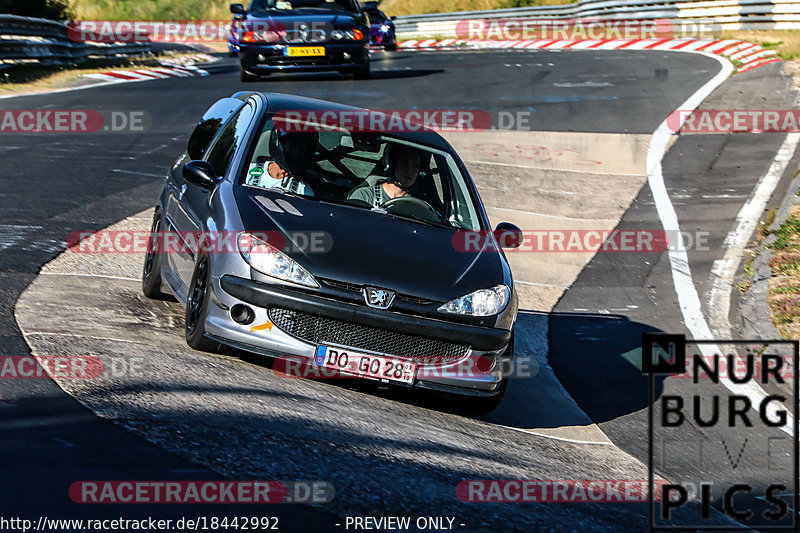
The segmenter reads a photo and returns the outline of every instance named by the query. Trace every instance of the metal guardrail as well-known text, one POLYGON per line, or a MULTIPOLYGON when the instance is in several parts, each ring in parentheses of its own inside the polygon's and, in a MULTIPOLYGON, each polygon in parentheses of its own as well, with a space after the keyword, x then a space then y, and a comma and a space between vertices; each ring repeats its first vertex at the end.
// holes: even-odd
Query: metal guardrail
POLYGON ((456 37, 456 23, 461 20, 472 19, 502 19, 506 18, 557 19, 580 18, 613 19, 666 19, 688 23, 710 23, 723 29, 800 29, 800 3, 796 0, 596 0, 581 0, 574 4, 476 11, 415 15, 399 17, 395 20, 397 34, 401 38, 413 38, 434 36, 456 37))
POLYGON ((70 39, 67 26, 63 23, 51 20, 0 14, 0 69, 11 64, 32 62, 49 65, 79 64, 91 58, 102 58, 144 55, 151 52, 150 43, 100 43, 78 42, 70 39))

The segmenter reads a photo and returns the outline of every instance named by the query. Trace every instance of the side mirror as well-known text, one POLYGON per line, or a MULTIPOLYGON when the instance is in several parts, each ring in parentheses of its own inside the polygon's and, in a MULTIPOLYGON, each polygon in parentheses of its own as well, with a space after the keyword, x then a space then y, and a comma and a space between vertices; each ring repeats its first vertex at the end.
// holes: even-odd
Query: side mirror
POLYGON ((241 15, 246 15, 246 11, 243 5, 244 4, 237 3, 234 3, 230 4, 230 11, 232 14, 241 15))
POLYGON ((192 184, 197 185, 205 189, 211 189, 217 183, 218 179, 212 165, 206 161, 200 160, 191 160, 184 165, 182 172, 183 178, 188 182, 192 184))
POLYGON ((397 19, 397 16, 391 16, 390 19, 391 20, 393 21, 397 19))
POLYGON ((497 226, 493 233, 500 246, 503 248, 518 248, 523 243, 524 237, 522 231, 516 226, 510 223, 504 222, 500 222, 497 226))

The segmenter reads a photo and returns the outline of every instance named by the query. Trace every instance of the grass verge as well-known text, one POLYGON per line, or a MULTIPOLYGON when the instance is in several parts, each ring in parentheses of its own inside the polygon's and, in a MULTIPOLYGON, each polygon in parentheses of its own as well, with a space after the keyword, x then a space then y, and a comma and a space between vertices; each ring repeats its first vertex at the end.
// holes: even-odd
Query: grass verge
POLYGON ((388 15, 394 15, 398 16, 416 14, 438 13, 509 8, 534 6, 549 5, 561 5, 573 3, 573 0, 452 0, 445 2, 438 0, 382 0, 381 9, 388 15))
POLYGON ((791 60, 800 58, 800 30, 739 30, 735 31, 723 31, 721 38, 742 40, 758 44, 767 49, 775 50, 782 59, 787 60, 791 60))
POLYGON ((794 206, 787 220, 777 229, 770 232, 775 238, 774 242, 768 246, 773 251, 768 265, 772 270, 768 300, 772 320, 782 337, 789 339, 800 339, 800 204, 794 206))
POLYGON ((34 93, 75 86, 79 78, 87 74, 103 72, 110 70, 118 70, 160 67, 160 61, 191 54, 183 53, 167 53, 162 55, 133 58, 121 58, 93 59, 77 65, 51 66, 45 66, 31 63, 11 66, 0 71, 0 95, 7 95, 19 93, 34 93))

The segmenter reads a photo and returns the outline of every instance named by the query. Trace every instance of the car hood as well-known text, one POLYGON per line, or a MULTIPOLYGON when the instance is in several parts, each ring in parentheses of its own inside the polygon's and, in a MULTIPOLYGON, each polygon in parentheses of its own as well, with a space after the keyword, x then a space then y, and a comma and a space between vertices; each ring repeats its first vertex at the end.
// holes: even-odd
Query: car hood
MULTIPOLYGON (((476 290, 504 283, 504 257, 494 248, 480 253, 457 251, 453 243, 454 231, 371 212, 367 209, 319 202, 239 186, 235 193, 244 228, 250 232, 277 231, 285 243, 283 251, 316 277, 364 286, 373 286, 420 298, 444 302, 476 290), (324 251, 300 250, 291 245, 292 235, 315 235, 324 242, 324 251)), ((303 237, 296 237, 298 244, 303 237)))
POLYGON ((268 25, 269 27, 286 28, 291 28, 301 23, 312 24, 332 24, 334 28, 341 29, 357 28, 361 26, 356 14, 347 12, 342 13, 332 12, 326 12, 322 10, 312 10, 302 10, 297 14, 278 15, 265 12, 252 13, 247 15, 247 20, 268 25))

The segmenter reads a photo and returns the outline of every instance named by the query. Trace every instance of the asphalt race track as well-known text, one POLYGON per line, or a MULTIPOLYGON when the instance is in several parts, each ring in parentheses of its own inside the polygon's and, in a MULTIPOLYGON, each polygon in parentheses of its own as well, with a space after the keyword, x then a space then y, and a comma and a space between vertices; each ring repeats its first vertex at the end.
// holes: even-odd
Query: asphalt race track
MULTIPOLYGON (((216 99, 244 89, 298 94, 376 109, 473 109, 531 116, 522 130, 445 134, 469 166, 494 224, 504 219, 529 228, 659 229, 659 218, 648 184, 647 154, 651 135, 665 118, 721 70, 719 61, 702 55, 672 52, 546 51, 419 52, 376 53, 371 81, 358 81, 336 75, 279 76, 242 85, 235 60, 224 59, 206 68, 211 76, 130 83, 0 100, 0 109, 80 109, 145 111, 149 127, 143 132, 64 134, 2 134, 0 212, 0 355, 88 354, 139 365, 139 371, 96 381, 2 380, 0 391, 0 450, 3 460, 2 508, 18 516, 76 518, 222 515, 280 516, 283 531, 339 531, 348 515, 455 516, 454 528, 466 531, 635 531, 647 528, 648 507, 642 503, 462 503, 455 496, 459 481, 472 479, 647 480, 647 383, 631 360, 644 331, 686 332, 666 254, 517 254, 510 258, 521 300, 516 355, 529 366, 528 376, 513 379, 498 411, 484 417, 469 416, 445 398, 354 384, 279 378, 262 358, 231 350, 217 356, 190 350, 182 339, 183 310, 177 302, 151 302, 140 294, 141 257, 62 254, 69 233, 107 228, 149 230, 150 213, 165 174, 178 155, 199 116, 216 99), (70 501, 66 489, 77 480, 220 479, 326 480, 336 488, 336 499, 324 505, 283 504, 255 510, 251 507, 80 505, 70 501)), ((687 135, 679 137, 663 160, 664 177, 682 225, 710 233, 710 251, 689 253, 700 295, 709 290, 710 271, 742 206, 783 142, 783 135, 687 135)), ((776 63, 730 79, 706 103, 753 109, 752 94, 775 94, 758 104, 768 109, 792 107, 794 96, 776 63)), ((726 435, 697 427, 695 439, 717 442, 726 435)), ((756 484, 768 481, 758 464, 744 464, 756 484)), ((660 473, 666 478, 682 479, 689 462, 660 473)), ((787 186, 784 179, 772 202, 778 203, 787 186)), ((728 453, 717 446, 708 452, 713 459, 728 453)))

